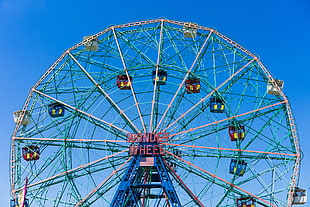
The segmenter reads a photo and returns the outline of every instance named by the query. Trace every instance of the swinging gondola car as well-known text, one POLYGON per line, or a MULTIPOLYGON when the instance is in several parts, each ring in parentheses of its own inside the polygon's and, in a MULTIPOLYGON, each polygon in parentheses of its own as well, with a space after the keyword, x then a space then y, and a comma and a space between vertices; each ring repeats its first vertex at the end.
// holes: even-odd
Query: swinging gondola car
POLYGON ((215 113, 223 113, 225 108, 225 106, 223 100, 221 98, 217 97, 213 96, 215 97, 211 97, 210 100, 210 112, 215 113))
POLYGON ((20 121, 20 125, 27 125, 31 123, 31 114, 27 111, 20 110, 13 113, 13 118, 15 123, 18 124, 18 122, 21 116, 24 114, 24 115, 20 121))
POLYGON ((200 84, 200 80, 196 78, 191 78, 193 79, 188 79, 185 81, 185 85, 187 94, 195 93, 199 93, 200 91, 201 86, 200 84))
POLYGON ((30 146, 23 147, 22 150, 22 155, 24 159, 24 160, 29 161, 38 160, 40 157, 40 150, 38 146, 34 145, 28 145, 30 146))
POLYGON ((240 141, 244 140, 245 134, 245 127, 243 126, 229 126, 228 130, 231 142, 232 141, 240 141))
MULTIPOLYGON (((86 51, 95 51, 99 49, 99 42, 97 38, 95 38, 91 40, 85 42, 84 44, 86 51)), ((88 36, 86 37, 83 38, 84 41, 90 37, 88 36)))
POLYGON ((65 110, 65 109, 64 105, 63 105, 59 103, 51 103, 53 104, 49 104, 48 107, 48 112, 50 116, 54 118, 55 117, 60 117, 64 116, 65 110))
POLYGON ((242 198, 238 198, 237 201, 237 207, 255 207, 255 201, 253 197, 244 197, 242 198))
POLYGON ((184 26, 183 29, 183 34, 185 38, 196 38, 197 36, 197 29, 195 28, 193 28, 199 24, 193 23, 187 23, 187 26, 184 26))
POLYGON ((273 95, 278 95, 276 96, 280 95, 280 93, 284 85, 284 81, 276 79, 274 79, 275 83, 278 87, 274 86, 271 81, 268 81, 267 86, 267 93, 273 95), (278 88, 279 86, 280 90, 278 88))
POLYGON ((238 175, 239 176, 243 176, 246 170, 247 164, 247 163, 243 160, 232 159, 230 163, 229 173, 232 174, 238 175))
MULTIPOLYGON (((20 205, 18 199, 14 200, 13 198, 10 202, 10 207, 19 207, 23 205, 20 205)), ((25 199, 24 203, 24 207, 29 207, 29 203, 28 199, 25 199)))
POLYGON ((292 204, 305 204, 307 201, 307 194, 305 189, 301 189, 297 187, 295 187, 294 191, 292 204))
POLYGON ((154 71, 152 71, 152 76, 153 84, 155 84, 155 80, 156 81, 158 85, 166 85, 167 76, 167 72, 161 69, 160 70, 159 68, 158 73, 156 77, 156 70, 154 71))
POLYGON ((116 81, 117 87, 121 90, 130 90, 131 88, 132 81, 132 77, 131 76, 123 75, 119 75, 118 77, 117 75, 117 79, 116 81))

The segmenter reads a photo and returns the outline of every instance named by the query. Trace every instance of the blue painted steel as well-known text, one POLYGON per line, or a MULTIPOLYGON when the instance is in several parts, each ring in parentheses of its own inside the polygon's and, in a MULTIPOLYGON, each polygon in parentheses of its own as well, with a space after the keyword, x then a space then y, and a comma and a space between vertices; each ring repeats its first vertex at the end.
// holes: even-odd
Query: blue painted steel
MULTIPOLYGON (((18 199, 14 200, 13 198, 10 202, 10 207, 17 207, 21 206, 18 201, 18 199)), ((29 199, 25 199, 24 203, 24 207, 29 207, 28 200, 29 199)))
POLYGON ((239 161, 235 159, 232 159, 230 165, 230 173, 233 174, 240 176, 243 176, 245 172, 247 165, 247 163, 243 160, 239 160, 239 161))
MULTIPOLYGON (((166 167, 164 163, 161 155, 153 155, 154 161, 154 166, 151 167, 158 172, 154 173, 159 176, 159 183, 157 179, 154 183, 144 183, 143 176, 144 170, 146 166, 140 166, 140 162, 142 155, 134 155, 134 156, 119 186, 117 191, 114 196, 110 205, 110 207, 127 207, 140 206, 141 202, 141 195, 142 189, 162 188, 166 195, 169 201, 170 207, 181 207, 181 204, 174 188, 166 167)), ((159 195, 154 198, 161 198, 164 196, 159 195)))
POLYGON ((225 108, 225 106, 222 100, 223 99, 221 99, 217 97, 211 97, 210 100, 210 112, 215 113, 223 113, 225 108))
POLYGON ((57 103, 52 103, 54 104, 51 104, 47 107, 49 107, 48 110, 49 115, 54 118, 55 117, 60 117, 64 116, 65 111, 65 107, 61 104, 57 103))

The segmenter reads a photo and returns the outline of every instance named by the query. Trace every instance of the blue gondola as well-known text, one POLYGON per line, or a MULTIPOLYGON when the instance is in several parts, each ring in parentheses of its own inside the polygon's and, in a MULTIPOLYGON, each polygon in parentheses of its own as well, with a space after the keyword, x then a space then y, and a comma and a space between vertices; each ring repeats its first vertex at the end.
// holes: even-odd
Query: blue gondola
MULTIPOLYGON (((14 200, 13 198, 10 202, 10 207, 19 207, 22 206, 18 203, 18 199, 14 200)), ((29 207, 29 204, 28 199, 25 199, 24 203, 24 207, 29 207)))
POLYGON ((211 97, 210 100, 210 112, 215 113, 223 113, 223 112, 225 108, 224 102, 218 97, 211 97))
POLYGON ((48 112, 50 116, 54 118, 55 117, 60 117, 64 116, 65 112, 65 108, 64 105, 63 105, 59 103, 54 103, 49 105, 48 106, 48 112))
POLYGON ((167 72, 161 69, 160 70, 159 69, 156 77, 156 71, 152 71, 152 76, 153 84, 155 84, 155 80, 156 81, 158 85, 166 85, 167 76, 167 72))
POLYGON ((232 159, 230 163, 230 167, 229 172, 230 174, 234 174, 239 176, 243 176, 246 170, 247 164, 244 160, 242 160, 232 159))

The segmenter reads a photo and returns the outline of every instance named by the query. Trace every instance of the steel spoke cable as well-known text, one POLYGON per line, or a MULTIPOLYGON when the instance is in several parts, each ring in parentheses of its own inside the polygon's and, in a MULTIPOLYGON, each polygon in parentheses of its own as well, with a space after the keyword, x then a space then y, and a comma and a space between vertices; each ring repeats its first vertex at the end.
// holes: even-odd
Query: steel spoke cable
POLYGON ((201 207, 205 207, 204 206, 199 199, 190 189, 184 182, 181 178, 176 172, 173 168, 172 169, 164 159, 163 161, 168 169, 170 169, 170 173, 172 174, 175 179, 181 186, 185 191, 192 199, 195 203, 201 207))
POLYGON ((121 143, 128 143, 128 141, 122 140, 110 140, 102 139, 104 140, 96 139, 87 139, 83 138, 69 139, 51 138, 41 138, 23 137, 12 137, 12 139, 17 140, 28 140, 45 141, 55 141, 77 142, 104 142, 121 143))
POLYGON ((182 161, 195 168, 217 179, 218 180, 230 185, 239 190, 257 199, 258 200, 262 201, 264 203, 273 207, 278 207, 272 204, 260 197, 248 191, 247 191, 240 187, 234 184, 219 177, 218 176, 207 171, 202 168, 195 165, 188 161, 184 160, 184 159, 173 154, 166 150, 163 150, 167 153, 182 161))
MULTIPOLYGON (((58 103, 59 103, 73 110, 85 115, 87 117, 89 117, 93 119, 103 123, 113 128, 118 130, 118 131, 122 132, 127 135, 129 132, 121 128, 114 125, 113 124, 103 120, 88 113, 81 110, 70 105, 58 100, 58 103)), ((35 89, 33 89, 31 90, 46 97, 54 101, 57 101, 56 99, 42 92, 35 89)))
POLYGON ((132 158, 131 156, 129 159, 125 160, 126 161, 122 164, 107 177, 98 185, 88 194, 80 201, 74 206, 80 206, 82 204, 94 194, 98 191, 98 189, 102 186, 114 175, 120 170, 122 169, 125 164, 129 162, 132 158))
POLYGON ((121 117, 128 123, 130 123, 130 125, 129 125, 133 130, 137 132, 139 131, 132 121, 127 117, 124 111, 119 108, 119 107, 112 99, 109 95, 109 94, 104 91, 103 89, 95 80, 85 69, 78 61, 69 51, 68 53, 69 55, 72 59, 85 74, 89 79, 98 89, 100 91, 113 107, 114 108, 115 108, 121 117))
MULTIPOLYGON (((115 40, 119 53, 123 66, 125 72, 127 77, 128 81, 131 81, 129 77, 129 75, 125 60, 121 49, 120 47, 118 38, 114 28, 112 29, 115 40)), ((141 110, 138 102, 137 99, 132 82, 130 82, 131 89, 133 100, 134 98, 135 105, 137 109, 138 114, 140 118, 141 123, 143 127, 144 131, 146 131, 146 130, 142 114, 141 115, 141 110)), ((140 130, 135 127, 136 131, 136 132, 140 132, 140 130)), ((133 125, 133 123, 129 122, 130 123, 133 125)))
MULTIPOLYGON (((172 106, 175 99, 179 93, 179 92, 183 87, 184 83, 196 64, 197 61, 206 45, 209 40, 210 37, 212 33, 212 30, 208 35, 206 39, 201 47, 198 52, 195 58, 192 63, 190 68, 187 70, 186 74, 183 79, 174 95, 167 107, 158 124, 156 127, 155 132, 165 117, 169 110, 172 106)), ((167 127, 164 131, 171 126, 174 122, 172 124, 167 127)))
POLYGON ((257 59, 255 58, 251 60, 242 67, 235 73, 230 77, 222 83, 210 93, 201 99, 192 107, 175 120, 175 121, 165 128, 163 131, 167 131, 170 127, 177 123, 180 119, 184 118, 187 114, 198 106, 213 94, 217 91, 224 85, 232 79, 238 74, 245 68, 249 65, 254 61, 257 59))
MULTIPOLYGON (((97 163, 110 158, 127 151, 129 151, 129 149, 127 149, 120 152, 115 153, 99 159, 82 165, 69 170, 63 172, 52 176, 42 180, 35 183, 30 184, 28 185, 29 189, 31 187, 54 179, 65 175, 69 173, 71 173, 77 170, 82 169, 86 167, 97 163)), ((24 189, 21 188, 16 190, 13 192, 18 192, 24 189)))
POLYGON ((163 31, 164 21, 161 21, 160 31, 159 38, 157 54, 156 66, 155 79, 153 80, 154 82, 153 93, 152 100, 151 105, 152 103, 151 110, 150 120, 149 127, 149 131, 153 131, 153 120, 155 108, 155 103, 156 105, 159 104, 154 102, 156 102, 156 98, 160 95, 156 94, 159 93, 158 89, 157 80, 159 73, 159 66, 161 59, 160 61, 161 56, 161 52, 163 44, 163 31))
POLYGON ((193 131, 199 129, 216 124, 223 122, 240 117, 253 113, 257 111, 263 110, 269 108, 282 104, 286 103, 286 101, 283 101, 267 106, 257 109, 240 114, 230 117, 220 120, 210 123, 202 125, 197 127, 191 128, 188 130, 183 131, 168 135, 171 137, 182 134, 193 131))
POLYGON ((235 149, 226 148, 218 147, 209 147, 205 146, 189 145, 178 144, 166 143, 161 143, 161 144, 169 146, 175 146, 191 148, 206 149, 214 150, 227 151, 245 152, 252 153, 265 154, 278 155, 282 155, 295 157, 299 155, 296 154, 281 153, 275 152, 259 151, 255 150, 251 150, 235 149))

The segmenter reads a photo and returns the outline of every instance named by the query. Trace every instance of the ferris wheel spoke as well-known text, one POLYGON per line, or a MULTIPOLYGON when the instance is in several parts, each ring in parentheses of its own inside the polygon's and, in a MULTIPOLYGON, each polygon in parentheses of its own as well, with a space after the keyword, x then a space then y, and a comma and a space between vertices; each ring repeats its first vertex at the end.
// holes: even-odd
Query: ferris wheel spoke
POLYGON ((252 193, 243 189, 240 187, 230 182, 219 177, 218 176, 207 171, 202 168, 201 168, 182 158, 177 156, 170 152, 166 150, 164 150, 165 152, 182 161, 188 164, 188 165, 193 167, 205 173, 221 182, 225 183, 233 187, 238 190, 243 192, 263 202, 264 203, 273 207, 278 207, 274 205, 252 193))
POLYGON ((128 143, 128 141, 122 140, 109 140, 91 139, 79 138, 73 139, 69 139, 51 138, 43 138, 25 137, 12 137, 12 139, 17 140, 23 140, 40 141, 45 141, 62 142, 84 142, 86 143, 97 142, 101 143, 99 142, 107 143, 105 142, 118 143, 128 143))
POLYGON ((79 67, 85 74, 89 79, 98 89, 100 91, 113 107, 126 122, 129 123, 130 128, 136 132, 140 131, 139 130, 134 124, 126 115, 123 110, 121 110, 117 104, 112 100, 108 93, 106 93, 103 89, 95 80, 85 69, 72 54, 68 51, 68 53, 71 58, 79 67))
MULTIPOLYGON (((40 194, 44 194, 44 191, 53 186, 58 186, 65 182, 71 182, 72 177, 73 178, 77 179, 81 178, 84 180, 88 178, 91 178, 93 173, 97 172, 98 170, 99 163, 95 163, 94 167, 96 167, 97 169, 93 169, 91 170, 89 169, 89 165, 84 168, 74 169, 64 172, 64 174, 60 174, 56 175, 58 177, 53 176, 49 177, 46 179, 33 184, 28 186, 28 191, 30 192, 34 192, 40 194)), ((119 162, 123 162, 123 158, 119 157, 121 158, 118 158, 119 162)), ((103 166, 102 171, 108 169, 109 167, 108 168, 103 166)), ((76 187, 76 193, 80 192, 79 191, 76 187)), ((35 177, 39 177, 39 172, 37 176, 36 174, 35 177)), ((104 164, 108 166, 108 162, 104 164)), ((16 190, 19 191, 23 189, 21 189, 16 190)), ((34 182, 34 181, 35 180, 31 181, 34 182)))
POLYGON ((65 103, 54 98, 44 93, 33 88, 32 90, 35 92, 48 98, 51 100, 56 101, 61 104, 73 110, 74 111, 76 111, 86 116, 105 124, 105 125, 113 128, 119 131, 125 133, 123 134, 128 134, 129 132, 121 128, 116 126, 111 123, 105 121, 88 113, 81 110, 65 103))
MULTIPOLYGON (((135 59, 139 57, 143 57, 141 58, 146 61, 147 64, 152 65, 156 65, 156 64, 152 59, 148 57, 142 49, 137 48, 137 46, 133 44, 132 43, 131 39, 126 38, 124 35, 121 35, 114 37, 122 40, 122 42, 126 43, 127 46, 132 49, 132 52, 133 50, 136 56, 133 58, 135 59)), ((115 32, 115 29, 112 30, 115 32)), ((121 53, 121 49, 119 52, 121 53)), ((146 44, 145 47, 147 46, 146 44)))
POLYGON ((163 161, 168 169, 170 169, 170 173, 183 189, 192 199, 198 206, 203 207, 204 207, 204 206, 197 196, 195 196, 195 195, 190 189, 184 182, 181 178, 172 167, 170 167, 168 163, 164 160, 163 161))
POLYGON ((119 150, 128 148, 128 142, 124 140, 112 140, 90 139, 84 139, 78 138, 74 139, 70 139, 48 138, 42 138, 22 137, 12 137, 12 139, 16 140, 25 141, 29 141, 33 144, 42 145, 49 145, 58 146, 60 147, 64 145, 70 145, 70 148, 75 149, 95 150, 106 151, 110 151, 111 147, 116 148, 120 149, 119 150))
MULTIPOLYGON (((201 190, 198 195, 200 197, 204 197, 210 190, 214 184, 218 186, 223 190, 226 190, 226 193, 232 192, 236 195, 240 195, 241 196, 245 194, 243 193, 239 189, 233 188, 235 187, 231 185, 226 183, 221 180, 217 179, 218 178, 211 175, 213 174, 210 175, 201 170, 194 167, 193 168, 185 162, 182 163, 186 164, 184 166, 179 163, 177 165, 186 171, 207 181, 205 185, 201 190)), ((222 202, 221 199, 216 200, 217 204, 218 205, 222 202)), ((234 184, 232 179, 231 183, 234 184)), ((222 197, 222 192, 221 195, 222 197)))
POLYGON ((279 105, 286 103, 286 101, 283 101, 267 106, 257 109, 240 114, 230 117, 220 120, 210 123, 202 125, 197 127, 191 128, 188 130, 183 131, 175 133, 176 134, 170 134, 169 136, 171 137, 193 131, 199 129, 213 125, 233 119, 247 115, 252 113, 266 109, 279 105))
MULTIPOLYGON (((115 156, 125 152, 129 150, 127 149, 120 152, 115 153, 99 159, 82 165, 69 170, 63 172, 52 176, 34 183, 28 185, 28 188, 30 188, 49 181, 66 176, 67 174, 71 174, 77 171, 82 170, 84 169, 82 168, 88 167, 88 166, 96 164, 100 162, 108 159, 115 156)), ((18 192, 22 190, 23 189, 17 189, 16 192, 18 192)))
MULTIPOLYGON (((93 176, 92 173, 88 168, 85 173, 81 174, 76 174, 76 172, 72 172, 75 174, 66 174, 66 176, 62 178, 64 179, 58 180, 52 179, 46 182, 42 183, 37 187, 32 187, 28 188, 28 192, 30 193, 34 193, 35 197, 39 199, 40 199, 41 196, 42 198, 46 196, 46 191, 53 188, 59 188, 61 187, 65 189, 63 190, 70 190, 70 193, 76 194, 75 198, 76 202, 75 203, 82 199, 82 197, 80 193, 82 192, 82 189, 86 189, 86 186, 82 186, 87 179, 91 181, 93 176), (82 180, 80 181, 79 181, 74 182, 73 179, 76 180, 82 180), (78 182, 79 186, 75 184, 78 182), (67 188, 71 188, 71 190, 69 189, 67 188)), ((48 199, 52 199, 54 198, 50 198, 48 199)), ((103 171, 104 169, 100 170, 103 171)), ((99 169, 95 170, 98 171, 98 170, 99 169)))
MULTIPOLYGON (((187 71, 185 76, 184 77, 177 90, 172 98, 165 111, 156 127, 155 131, 157 130, 163 120, 166 116, 166 115, 172 106, 176 98, 183 86, 185 82, 185 81, 193 69, 196 64, 198 60, 201 55, 202 51, 204 50, 206 45, 209 40, 210 37, 212 33, 212 31, 211 30, 206 39, 199 50, 191 66, 187 71)), ((168 126, 167 128, 169 128, 168 126)))
POLYGON ((87 195, 74 206, 78 206, 83 205, 83 203, 87 202, 87 200, 91 199, 91 197, 103 187, 105 183, 109 180, 119 171, 124 167, 124 165, 128 163, 132 158, 131 156, 129 159, 125 160, 126 161, 122 164, 107 177, 98 185, 87 195))
MULTIPOLYGON (((238 152, 242 152, 258 154, 265 154, 285 156, 292 157, 296 157, 299 155, 297 154, 282 153, 274 152, 260 151, 254 150, 238 149, 234 149, 218 147, 211 147, 192 145, 177 144, 167 143, 161 143, 164 145, 168 146, 183 147, 190 148, 205 149, 213 151, 213 150, 220 151, 227 151, 238 152)), ((286 157, 275 157, 275 159, 289 159, 286 157)))
MULTIPOLYGON (((257 193, 259 194, 257 195, 262 195, 265 191, 267 195, 268 194, 267 190, 271 188, 269 187, 275 183, 270 182, 268 187, 267 184, 262 178, 265 174, 272 172, 274 169, 279 168, 284 164, 275 164, 277 165, 272 165, 272 168, 268 169, 263 170, 265 171, 260 172, 256 172, 252 166, 250 169, 251 173, 252 171, 253 176, 249 177, 246 179, 242 181, 237 182, 236 185, 240 185, 244 184, 253 180, 258 180, 260 185, 261 185, 262 189, 262 191, 257 193)), ((286 171, 282 172, 285 173, 285 172, 286 171)))
MULTIPOLYGON (((130 80, 129 75, 125 61, 122 51, 119 44, 119 41, 114 28, 112 29, 114 37, 116 43, 123 66, 125 72, 128 80, 130 80)), ((136 94, 133 86, 131 82, 131 90, 132 94, 137 110, 142 126, 145 132, 146 130, 143 117, 141 112, 139 104, 137 100, 136 94)), ((139 130, 136 131, 139 132, 139 130)))
POLYGON ((255 58, 253 59, 252 59, 239 69, 239 70, 226 80, 217 87, 210 93, 204 97, 188 110, 180 116, 172 123, 163 130, 164 131, 166 131, 179 121, 179 120, 183 118, 190 112, 194 109, 196 108, 203 102, 218 90, 228 82, 231 80, 254 61, 257 59, 255 58))
MULTIPOLYGON (((257 111, 242 119, 242 122, 253 121, 251 120, 258 119, 262 119, 264 123, 264 125, 260 127, 259 131, 258 131, 254 129, 253 128, 252 124, 248 124, 248 129, 249 127, 248 133, 252 134, 254 136, 241 148, 246 149, 259 137, 260 140, 271 146, 272 143, 276 143, 274 142, 276 141, 267 136, 263 134, 262 133, 265 127, 269 125, 274 117, 269 118, 264 117, 272 112, 275 115, 277 115, 276 111, 277 111, 282 108, 282 106, 266 111, 257 111)), ((223 121, 218 123, 216 122, 205 128, 205 130, 197 130, 187 131, 187 136, 185 137, 190 137, 194 136, 194 138, 188 139, 178 143, 179 144, 183 144, 183 145, 190 142, 196 142, 208 136, 213 135, 223 130, 227 130, 227 122, 223 121), (222 123, 222 125, 219 124, 222 123)), ((275 149, 280 147, 289 151, 280 141, 276 142, 277 147, 274 147, 275 149)), ((179 136, 176 136, 172 139, 170 139, 171 142, 180 141, 181 141, 179 136)), ((265 152, 271 149, 266 148, 265 152)), ((180 131, 183 129, 182 127, 180 131)))
POLYGON ((295 188, 298 182, 299 165, 301 160, 297 131, 288 100, 282 91, 283 81, 274 78, 255 55, 227 37, 213 29, 189 22, 179 22, 162 18, 155 20, 112 26, 94 35, 84 37, 82 41, 64 52, 39 80, 31 90, 22 109, 14 113, 15 126, 11 146, 11 179, 12 199, 16 200, 14 206, 20 205, 18 198, 24 187, 24 179, 28 177, 27 199, 30 206, 113 206, 114 201, 124 201, 123 205, 156 207, 163 206, 218 206, 241 206, 240 202, 249 202, 251 206, 290 207, 295 197, 295 188))
MULTIPOLYGON (((152 99, 151 106, 151 113, 150 117, 149 130, 152 131, 153 131, 154 116, 155 111, 158 103, 159 94, 159 85, 155 79, 154 83, 152 99)), ((160 30, 158 47, 157 52, 156 68, 155 77, 157 78, 159 75, 159 69, 161 61, 161 54, 163 43, 163 33, 164 21, 161 22, 160 30)))

